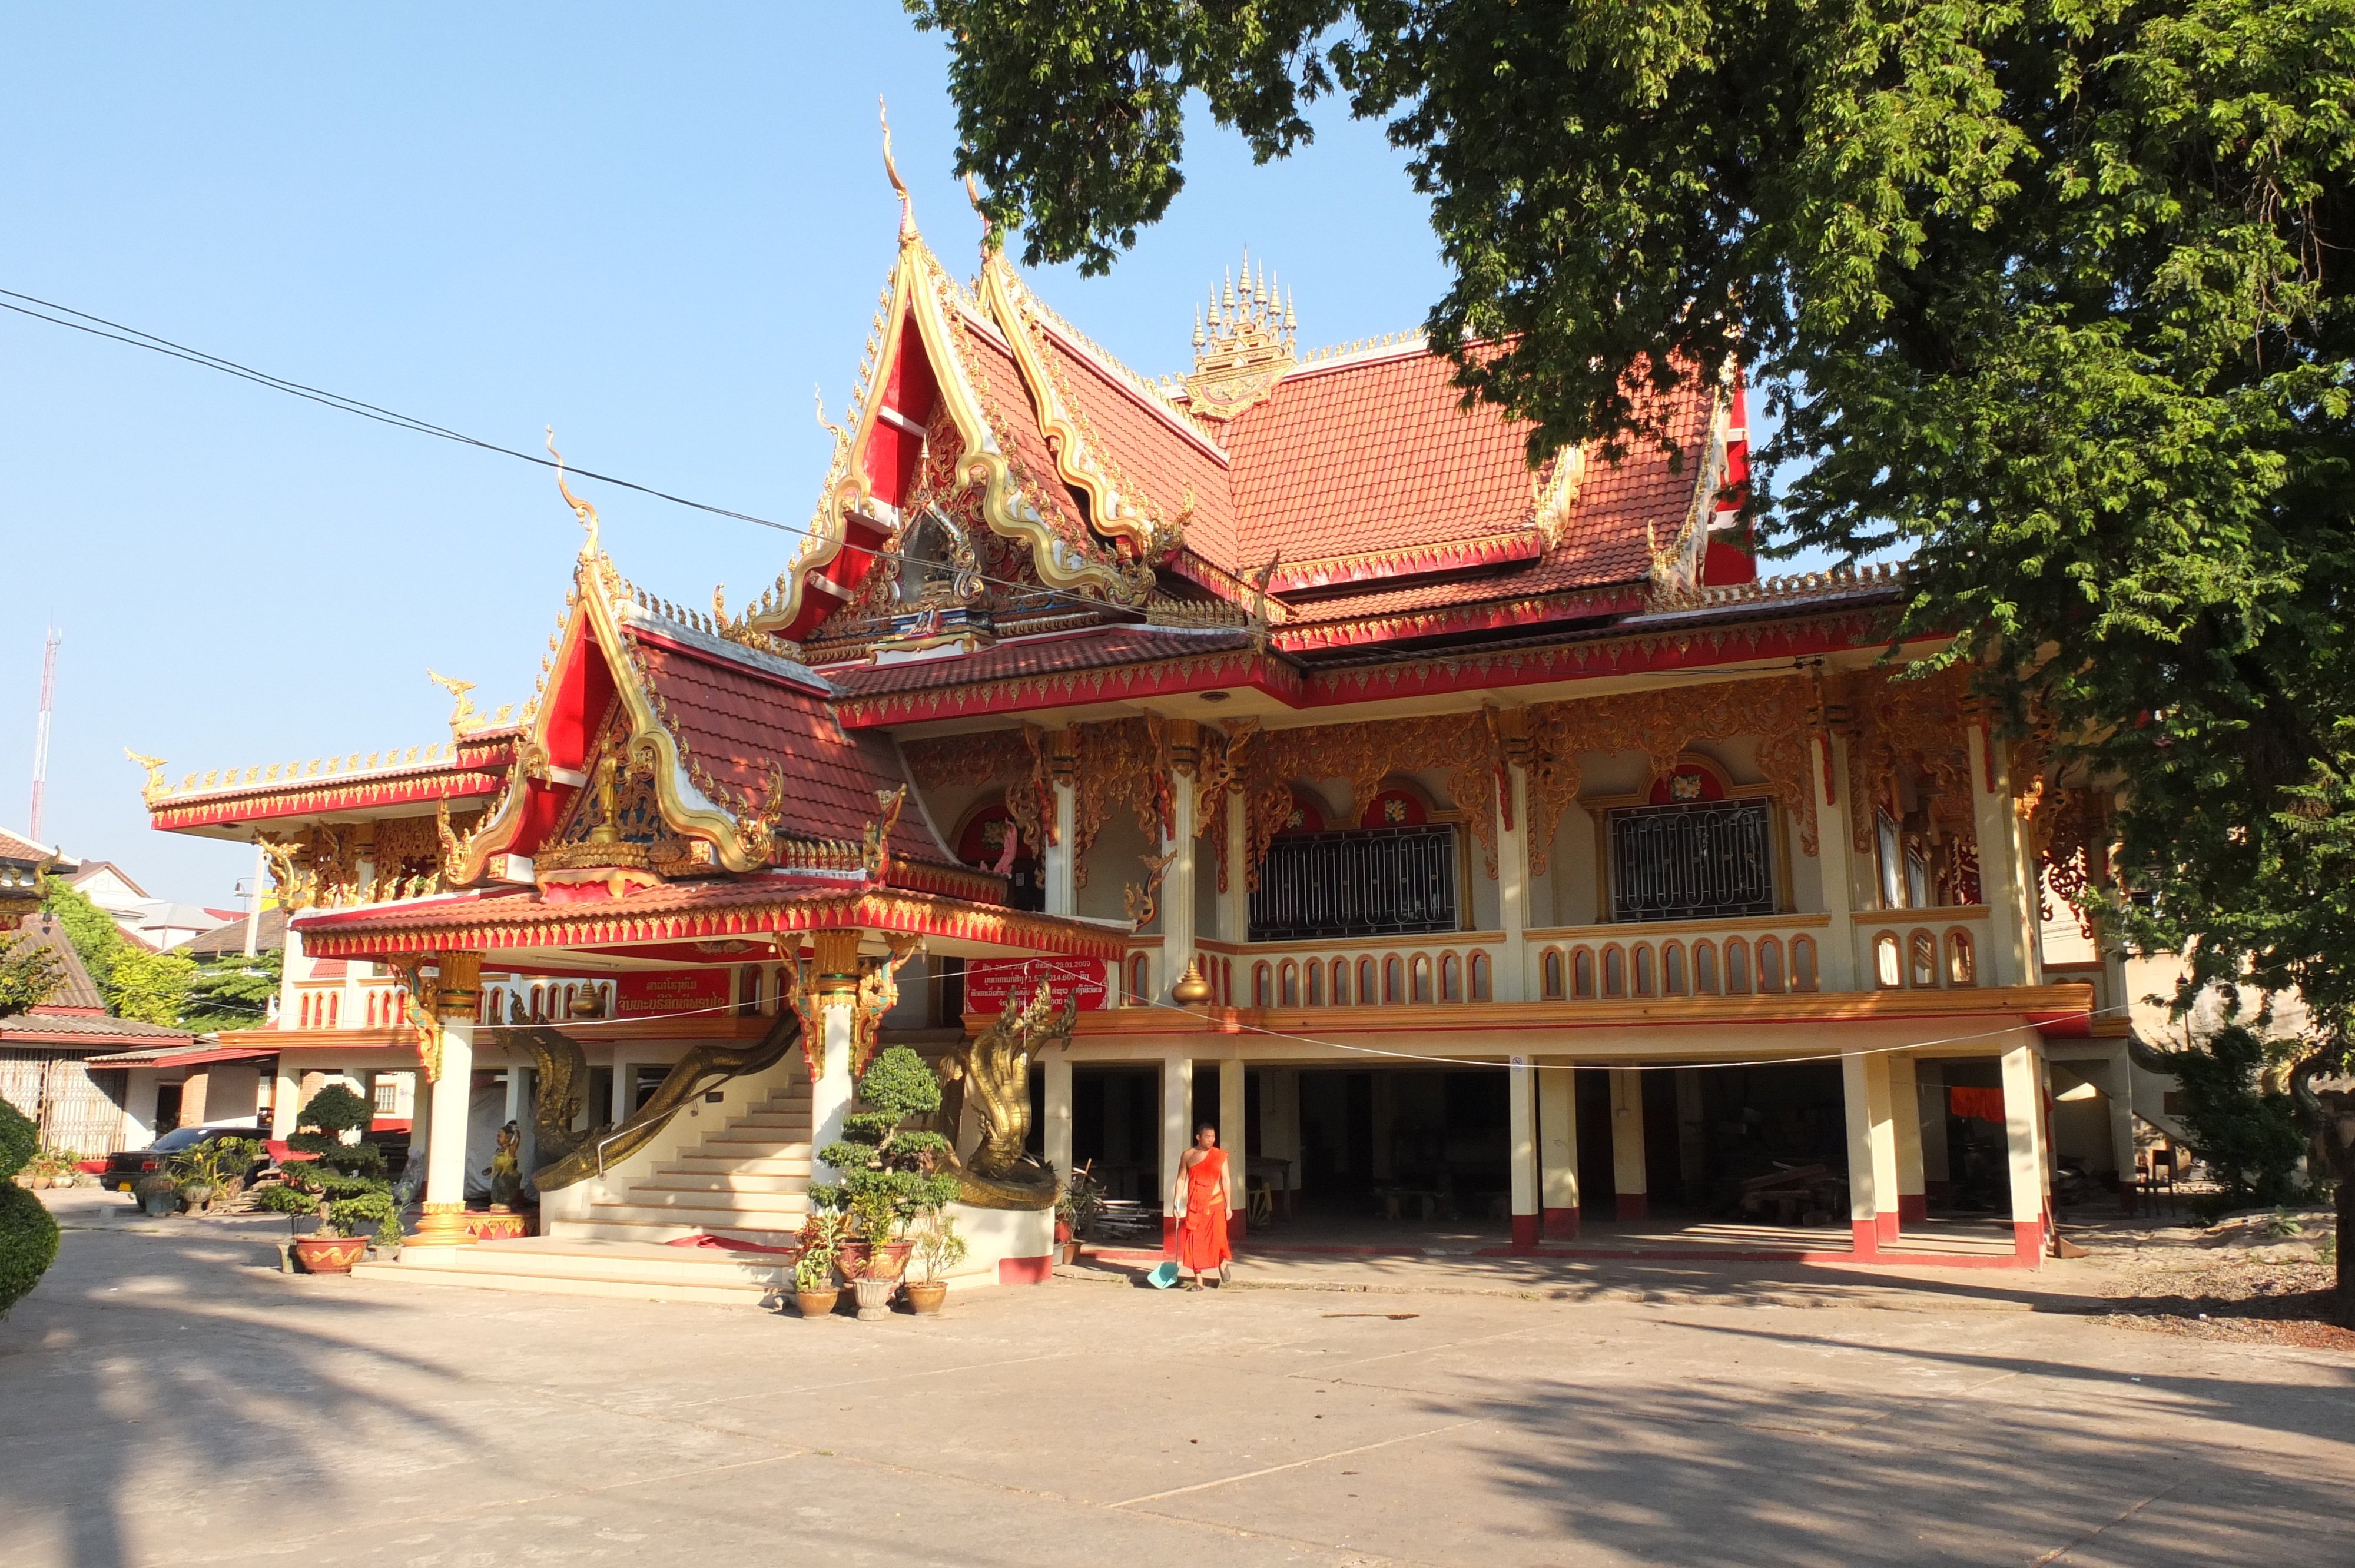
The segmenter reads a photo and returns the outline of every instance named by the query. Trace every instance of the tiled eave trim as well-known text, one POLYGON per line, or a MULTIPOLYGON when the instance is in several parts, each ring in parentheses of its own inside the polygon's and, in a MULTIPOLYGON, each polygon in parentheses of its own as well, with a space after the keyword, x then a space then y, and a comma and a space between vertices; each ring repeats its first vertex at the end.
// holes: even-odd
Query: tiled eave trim
POLYGON ((494 795, 504 786, 505 774, 467 771, 435 775, 409 774, 375 779, 304 780, 296 787, 216 792, 201 800, 151 806, 151 825, 162 832, 341 811, 373 810, 494 795))

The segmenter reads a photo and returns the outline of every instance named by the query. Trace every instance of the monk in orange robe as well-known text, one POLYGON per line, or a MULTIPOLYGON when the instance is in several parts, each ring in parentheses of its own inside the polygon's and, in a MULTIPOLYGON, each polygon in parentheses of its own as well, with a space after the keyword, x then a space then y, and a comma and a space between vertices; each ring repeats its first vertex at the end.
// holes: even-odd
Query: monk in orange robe
POLYGON ((1218 1131, 1207 1123, 1197 1129, 1194 1144, 1184 1153, 1172 1201, 1182 1215, 1178 1229, 1178 1263, 1192 1276, 1187 1281, 1188 1289, 1200 1289, 1202 1275, 1216 1269, 1223 1285, 1227 1279, 1227 1265, 1231 1256, 1228 1230, 1229 1210, 1228 1152, 1218 1146, 1218 1131))

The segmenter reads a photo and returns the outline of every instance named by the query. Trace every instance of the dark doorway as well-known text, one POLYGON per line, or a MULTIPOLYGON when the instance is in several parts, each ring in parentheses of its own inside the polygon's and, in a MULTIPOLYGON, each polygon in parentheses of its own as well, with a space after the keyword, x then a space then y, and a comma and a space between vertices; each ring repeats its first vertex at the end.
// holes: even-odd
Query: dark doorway
POLYGON ((157 1102, 154 1129, 157 1137, 180 1126, 184 1087, 180 1084, 158 1085, 157 1102))
POLYGON ((1112 1199, 1149 1203, 1159 1203, 1160 1069, 1156 1067, 1073 1065, 1073 1158, 1075 1164, 1090 1164, 1112 1199))
POLYGON ((1592 1219, 1613 1219, 1616 1190, 1614 1159, 1610 1073, 1604 1069, 1576 1069, 1575 1075, 1578 1177, 1582 1212, 1592 1219))

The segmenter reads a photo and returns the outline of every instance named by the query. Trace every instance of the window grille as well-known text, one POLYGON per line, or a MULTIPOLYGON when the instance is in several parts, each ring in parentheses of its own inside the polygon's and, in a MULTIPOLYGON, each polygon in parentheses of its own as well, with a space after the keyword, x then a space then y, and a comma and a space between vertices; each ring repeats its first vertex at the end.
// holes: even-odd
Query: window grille
POLYGON ((1767 803, 1753 800, 1678 803, 1626 809, 1610 813, 1611 865, 1614 919, 1623 921, 1710 918, 1774 913, 1775 906, 1767 803))
POLYGON ((1458 928, 1455 829, 1444 823, 1279 836, 1271 844, 1251 902, 1251 938, 1254 940, 1299 940, 1452 931, 1458 928))

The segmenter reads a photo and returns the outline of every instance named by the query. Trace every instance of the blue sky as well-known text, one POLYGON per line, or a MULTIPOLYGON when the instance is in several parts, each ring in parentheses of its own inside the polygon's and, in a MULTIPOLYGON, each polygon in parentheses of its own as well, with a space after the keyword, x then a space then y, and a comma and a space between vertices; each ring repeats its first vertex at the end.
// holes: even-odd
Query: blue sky
MULTIPOLYGON (((943 45, 885 2, 858 6, 25 7, 0 69, 0 284, 514 447, 536 448, 548 423, 573 462, 799 526, 808 519, 827 454, 811 389, 841 409, 893 251, 897 209, 880 171, 875 97, 889 96, 897 154, 929 240, 955 265, 971 256, 978 228, 956 181, 943 45)), ((446 739, 449 702, 426 668, 475 681, 485 706, 527 696, 579 537, 545 471, 364 422, 153 355, 0 314, 0 538, 8 569, 0 621, 0 823, 25 830, 44 622, 64 630, 43 837, 74 853, 116 860, 156 894, 227 907, 251 852, 150 831, 126 745, 187 773, 446 739)), ((1426 212, 1379 130, 1334 114, 1305 154, 1257 169, 1232 136, 1199 126, 1174 211, 1108 279, 1036 278, 1064 314, 1148 376, 1186 366, 1193 311, 1247 244, 1295 293, 1304 345, 1414 327, 1444 283, 1426 212)), ((782 568, 793 537, 591 486, 621 569, 666 598, 701 606, 719 581, 737 603, 782 568)))

